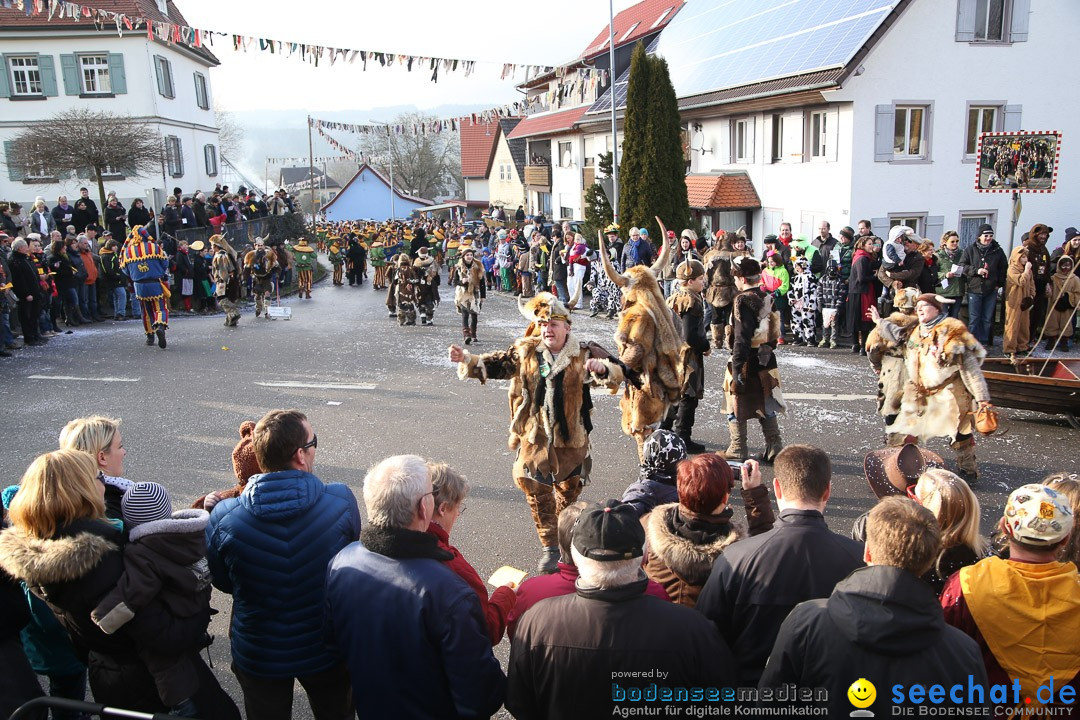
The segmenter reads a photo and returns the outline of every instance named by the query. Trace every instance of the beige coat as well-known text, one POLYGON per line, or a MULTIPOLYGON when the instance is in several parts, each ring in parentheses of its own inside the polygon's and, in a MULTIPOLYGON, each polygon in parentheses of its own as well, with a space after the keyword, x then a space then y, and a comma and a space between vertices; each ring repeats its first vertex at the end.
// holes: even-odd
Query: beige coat
POLYGON ((1017 247, 1012 251, 1007 272, 1005 296, 1005 311, 1006 317, 1003 341, 1003 351, 1007 354, 1026 351, 1030 339, 1029 332, 1031 304, 1034 299, 1036 290, 1032 270, 1028 263, 1028 256, 1025 247, 1017 247))
POLYGON ((1070 319, 1080 303, 1080 278, 1071 272, 1063 272, 1061 268, 1061 259, 1059 259, 1057 272, 1051 277, 1048 313, 1044 328, 1045 338, 1072 337, 1073 331, 1070 319), (1062 305, 1067 304, 1070 308, 1062 310, 1057 309, 1059 304, 1059 297, 1062 305))

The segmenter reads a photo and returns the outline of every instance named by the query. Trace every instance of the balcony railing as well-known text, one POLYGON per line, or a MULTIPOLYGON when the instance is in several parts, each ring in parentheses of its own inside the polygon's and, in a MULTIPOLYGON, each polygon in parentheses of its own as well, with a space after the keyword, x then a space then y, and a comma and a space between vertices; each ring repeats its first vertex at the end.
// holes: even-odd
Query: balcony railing
POLYGON ((547 187, 551 185, 551 169, 550 165, 526 165, 525 170, 525 181, 526 185, 547 187))

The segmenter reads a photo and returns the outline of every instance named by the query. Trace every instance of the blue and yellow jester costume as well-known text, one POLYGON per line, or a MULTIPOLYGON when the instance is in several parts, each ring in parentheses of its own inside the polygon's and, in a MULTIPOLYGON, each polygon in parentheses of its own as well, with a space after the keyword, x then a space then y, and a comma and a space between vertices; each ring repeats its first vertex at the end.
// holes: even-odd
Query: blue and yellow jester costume
POLYGON ((168 326, 168 300, 170 293, 168 286, 169 261, 163 250, 154 240, 147 229, 142 226, 133 227, 121 254, 120 265, 132 280, 137 298, 141 304, 143 322, 148 345, 152 344, 156 331, 159 347, 166 348, 165 331, 168 326))

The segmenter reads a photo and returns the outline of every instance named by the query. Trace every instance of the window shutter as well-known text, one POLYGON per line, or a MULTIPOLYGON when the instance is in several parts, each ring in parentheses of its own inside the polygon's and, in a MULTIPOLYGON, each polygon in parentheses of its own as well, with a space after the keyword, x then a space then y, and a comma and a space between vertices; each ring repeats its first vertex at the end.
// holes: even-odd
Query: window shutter
POLYGON ((928 216, 926 220, 925 239, 937 244, 943 234, 944 222, 945 220, 944 216, 928 216))
POLYGON ((0 97, 6 98, 10 97, 11 91, 9 81, 9 69, 10 67, 7 55, 2 55, 0 59, 3 65, 0 69, 0 97))
POLYGON ((1003 131, 1017 131, 1021 130, 1021 126, 1022 105, 1006 105, 1004 108, 1004 114, 1003 131))
POLYGON ((807 159, 804 155, 804 120, 802 110, 785 113, 783 120, 783 149, 785 156, 782 160, 788 162, 802 162, 807 159))
POLYGON ((80 94, 82 90, 76 56, 73 54, 60 54, 61 65, 61 69, 65 91, 65 95, 71 96, 80 94))
POLYGON ((43 95, 47 97, 54 97, 58 95, 58 89, 55 69, 54 58, 50 55, 39 55, 38 58, 39 69, 41 77, 43 95))
POLYGON ((14 141, 4 141, 5 161, 7 165, 9 181, 19 181, 23 180, 25 176, 22 168, 17 164, 11 161, 14 145, 14 141))
POLYGON ((890 162, 893 158, 893 151, 895 114, 894 105, 877 105, 875 119, 875 162, 890 162))
POLYGON ((174 98, 176 94, 176 88, 171 63, 166 59, 165 64, 168 75, 169 97, 174 98))
POLYGON ((890 221, 888 217, 882 218, 871 218, 871 224, 872 234, 880 238, 885 239, 887 238, 890 227, 890 221))
POLYGON ((1025 42, 1028 40, 1030 5, 1030 0, 1013 0, 1012 9, 1012 14, 1009 38, 1011 42, 1025 42))
POLYGON ((838 158, 839 124, 839 110, 829 110, 825 115, 827 124, 826 131, 826 161, 836 162, 838 158))
POLYGON ((957 23, 955 40, 958 42, 975 42, 976 5, 976 0, 958 0, 957 23))
POLYGON ((748 145, 748 151, 747 156, 748 162, 752 164, 755 162, 756 146, 756 115, 747 118, 747 136, 746 141, 748 145))
POLYGON ((154 65, 157 87, 159 94, 163 96, 165 95, 164 78, 162 72, 162 57, 154 55, 154 65))
POLYGON ((109 76, 112 92, 115 94, 127 94, 126 79, 126 73, 123 54, 119 53, 109 53, 108 58, 109 76))
POLYGON ((182 143, 180 137, 175 137, 176 161, 176 171, 175 176, 180 177, 184 176, 184 160, 182 148, 182 143))

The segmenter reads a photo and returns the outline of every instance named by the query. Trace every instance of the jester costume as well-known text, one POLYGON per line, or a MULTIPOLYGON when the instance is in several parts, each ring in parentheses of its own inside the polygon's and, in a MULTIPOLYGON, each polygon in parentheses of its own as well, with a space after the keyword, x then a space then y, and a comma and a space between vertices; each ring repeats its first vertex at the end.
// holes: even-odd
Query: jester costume
POLYGON ((168 301, 170 294, 168 283, 169 259, 144 226, 134 226, 121 253, 120 265, 132 280, 136 297, 141 305, 146 344, 153 345, 156 333, 159 348, 166 349, 165 331, 168 326, 168 301))
POLYGON ((328 259, 333 268, 333 285, 340 286, 344 284, 343 279, 343 266, 345 262, 345 257, 339 245, 340 238, 334 236, 331 239, 328 255, 328 259))
POLYGON ((380 241, 375 241, 371 246, 369 253, 369 257, 371 264, 374 269, 373 289, 380 290, 387 288, 387 258, 383 243, 380 241))

